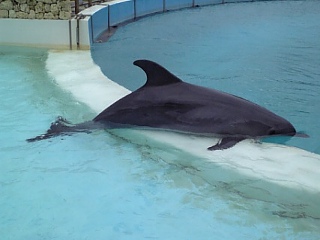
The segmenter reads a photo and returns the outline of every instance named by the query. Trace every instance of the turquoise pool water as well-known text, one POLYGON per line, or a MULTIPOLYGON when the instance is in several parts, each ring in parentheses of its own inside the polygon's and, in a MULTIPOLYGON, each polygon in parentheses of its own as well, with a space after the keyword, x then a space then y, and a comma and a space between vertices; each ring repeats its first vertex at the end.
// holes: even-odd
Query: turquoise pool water
POLYGON ((296 126, 297 130, 307 132, 311 137, 307 139, 303 138, 294 138, 286 144, 301 147, 310 151, 320 153, 320 128, 318 127, 320 115, 320 46, 319 42, 320 36, 320 6, 319 1, 282 1, 280 2, 263 2, 236 4, 229 4, 172 12, 146 18, 121 28, 117 32, 107 43, 95 45, 92 51, 93 58, 109 78, 132 90, 136 89, 144 84, 145 78, 144 73, 138 68, 132 65, 133 60, 144 58, 151 59, 161 64, 185 81, 217 89, 243 97, 261 105, 273 111, 286 118, 296 126))
MULTIPOLYGON (((209 163, 198 161, 196 167, 184 165, 188 161, 198 160, 178 152, 174 159, 168 159, 165 153, 126 141, 107 132, 101 131, 90 134, 82 134, 28 144, 25 139, 43 132, 59 114, 74 122, 80 122, 92 118, 95 114, 85 105, 80 103, 56 84, 46 69, 47 50, 16 48, 0 46, 0 93, 2 97, 0 104, 1 129, 0 142, 0 239, 143 239, 148 238, 165 239, 318 239, 320 232, 318 198, 320 194, 308 195, 302 191, 286 189, 270 185, 257 188, 250 195, 246 189, 254 180, 244 178, 226 182, 216 180, 214 174, 226 175, 231 174, 209 163), (271 195, 268 188, 278 191, 278 195, 271 195)), ((213 87, 245 97, 282 114, 311 135, 307 147, 299 140, 290 143, 319 153, 317 120, 319 97, 318 69, 314 66, 319 63, 319 44, 314 39, 319 36, 318 23, 319 2, 294 2, 287 5, 281 2, 228 5, 188 10, 153 16, 121 28, 108 43, 95 46, 92 52, 94 58, 110 78, 133 90, 141 85, 145 76, 130 64, 134 58, 150 58, 160 62, 185 80, 207 86, 213 87), (266 31, 274 29, 271 23, 290 23, 292 28, 281 28, 276 32, 285 35, 284 29, 292 31, 291 38, 306 37, 290 46, 296 51, 288 51, 286 41, 280 45, 266 31), (191 33, 189 24, 186 29, 174 27, 166 36, 157 34, 178 24, 177 19, 191 20, 191 14, 199 20, 191 33), (214 22, 221 27, 218 36, 202 27, 206 13, 216 17, 214 22), (254 13, 252 6, 260 10, 261 23, 267 28, 256 31, 258 22, 244 19, 235 13, 248 15, 254 13), (259 44, 252 40, 245 49, 240 42, 234 43, 234 39, 239 39, 239 33, 246 44, 249 39, 245 36, 260 36, 259 44), (211 43, 203 42, 204 37, 194 31, 200 28, 215 42, 213 49, 205 47, 211 43), (271 51, 258 46, 266 42, 274 47, 275 59, 271 51), (155 24, 154 32, 147 31, 148 24, 155 24), (261 59, 272 62, 271 66, 257 62, 261 59), (183 41, 176 39, 182 36, 189 43, 186 47, 183 41), (240 32, 234 23, 239 23, 243 27, 240 32), (295 68, 290 68, 289 62, 296 62, 295 68), (167 25, 162 25, 164 19, 171 20, 167 25), (283 69, 284 73, 274 72, 273 69, 283 69), (285 17, 275 21, 271 16, 276 13, 275 18, 285 17), (144 38, 147 42, 143 44, 139 44, 144 38), (295 18, 300 19, 300 24, 296 23, 295 18), (249 57, 241 53, 248 51, 249 57), (298 25, 299 31, 293 30, 298 25), (303 41, 303 48, 299 43, 303 41)))

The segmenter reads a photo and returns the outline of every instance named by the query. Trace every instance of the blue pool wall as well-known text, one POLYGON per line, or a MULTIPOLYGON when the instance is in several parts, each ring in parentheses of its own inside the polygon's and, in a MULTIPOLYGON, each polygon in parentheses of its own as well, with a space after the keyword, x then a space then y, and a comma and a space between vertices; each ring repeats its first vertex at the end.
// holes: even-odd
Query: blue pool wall
POLYGON ((89 40, 89 44, 92 45, 100 35, 104 32, 121 24, 146 16, 153 14, 160 13, 173 10, 177 10, 185 8, 190 8, 200 6, 222 4, 226 3, 247 2, 254 2, 251 0, 118 0, 100 4, 97 10, 97 6, 92 6, 96 9, 93 11, 90 10, 91 8, 84 10, 87 14, 85 15, 90 17, 88 22, 89 40))

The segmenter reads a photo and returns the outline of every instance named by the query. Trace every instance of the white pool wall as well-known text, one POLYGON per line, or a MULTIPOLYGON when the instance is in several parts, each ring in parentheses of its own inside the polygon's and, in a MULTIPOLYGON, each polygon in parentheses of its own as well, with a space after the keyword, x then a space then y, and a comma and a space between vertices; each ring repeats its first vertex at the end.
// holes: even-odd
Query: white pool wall
MULTIPOLYGON (((8 18, 6 19, 2 18, 4 19, 0 19, 0 44, 18 45, 29 46, 49 47, 54 48, 61 48, 61 46, 65 46, 65 48, 69 48, 70 43, 69 32, 69 20, 53 20, 21 19, 12 19, 8 18)), ((72 20, 71 24, 73 25, 76 23, 72 20)))

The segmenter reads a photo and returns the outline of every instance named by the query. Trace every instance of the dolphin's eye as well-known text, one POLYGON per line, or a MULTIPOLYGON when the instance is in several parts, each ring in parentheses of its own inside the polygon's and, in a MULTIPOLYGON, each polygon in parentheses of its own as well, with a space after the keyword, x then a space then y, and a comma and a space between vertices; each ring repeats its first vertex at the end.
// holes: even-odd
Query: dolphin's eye
POLYGON ((269 131, 269 135, 275 135, 276 133, 277 132, 273 129, 270 129, 269 131))

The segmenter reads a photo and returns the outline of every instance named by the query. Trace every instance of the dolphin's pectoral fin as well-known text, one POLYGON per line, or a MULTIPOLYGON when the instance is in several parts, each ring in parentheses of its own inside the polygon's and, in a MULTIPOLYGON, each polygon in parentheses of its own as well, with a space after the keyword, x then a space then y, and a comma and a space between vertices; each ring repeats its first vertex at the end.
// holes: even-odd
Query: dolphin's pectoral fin
POLYGON ((234 137, 225 137, 221 139, 218 143, 212 146, 207 148, 207 149, 212 151, 215 150, 222 150, 227 149, 234 146, 235 145, 239 142, 245 139, 245 137, 242 137, 236 136, 234 137))

